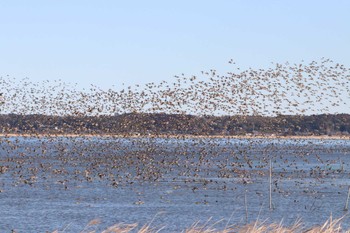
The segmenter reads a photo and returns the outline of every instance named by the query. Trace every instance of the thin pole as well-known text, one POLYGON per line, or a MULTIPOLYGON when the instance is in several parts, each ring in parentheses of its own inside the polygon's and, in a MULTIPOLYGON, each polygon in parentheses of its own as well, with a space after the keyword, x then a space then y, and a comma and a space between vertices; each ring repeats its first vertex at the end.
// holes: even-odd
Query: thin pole
POLYGON ((247 190, 245 190, 245 208, 246 220, 246 224, 248 224, 248 214, 247 199, 247 190))
POLYGON ((270 158, 270 162, 269 177, 269 207, 271 211, 273 209, 272 202, 272 162, 270 158))
POLYGON ((349 186, 347 198, 344 209, 344 211, 348 211, 348 203, 350 195, 350 186, 349 186))

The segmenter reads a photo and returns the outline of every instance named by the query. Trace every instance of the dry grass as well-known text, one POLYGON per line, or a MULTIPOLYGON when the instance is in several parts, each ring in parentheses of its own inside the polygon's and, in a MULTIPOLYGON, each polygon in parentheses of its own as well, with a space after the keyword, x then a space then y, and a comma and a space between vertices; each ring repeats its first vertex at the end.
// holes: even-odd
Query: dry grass
POLYGON ((278 224, 275 223, 269 224, 262 223, 256 222, 242 226, 237 228, 230 232, 247 233, 265 233, 269 232, 278 233, 286 233, 301 232, 302 230, 302 224, 300 220, 297 220, 292 226, 288 227, 283 226, 282 222, 278 224))
POLYGON ((315 227, 314 227, 303 232, 312 233, 338 233, 345 232, 349 233, 350 231, 350 229, 346 230, 343 230, 341 227, 341 220, 344 218, 334 219, 333 221, 332 216, 321 226, 315 227))
MULTIPOLYGON (((346 230, 341 228, 341 223, 344 218, 333 219, 331 215, 330 218, 322 225, 309 228, 305 229, 301 221, 297 220, 292 226, 283 226, 282 222, 277 224, 277 223, 268 224, 265 222, 258 222, 258 221, 245 225, 228 225, 228 223, 224 229, 216 229, 216 226, 223 221, 212 222, 210 219, 204 223, 197 222, 193 224, 188 228, 180 232, 185 233, 292 233, 296 232, 305 233, 342 233, 340 232, 350 233, 350 229, 346 230)), ((131 224, 119 223, 109 227, 100 233, 148 233, 168 232, 164 227, 151 227, 151 223, 144 225, 138 229, 138 223, 131 224)), ((101 223, 101 219, 95 219, 90 221, 86 226, 80 233, 96 233, 96 230, 90 229, 95 227, 101 223)), ((56 231, 52 233, 66 232, 64 231, 56 231)))
MULTIPOLYGON (((153 220, 149 223, 144 225, 139 229, 137 229, 138 225, 137 223, 130 224, 122 223, 115 224, 102 231, 101 233, 128 233, 132 232, 143 233, 157 233, 163 229, 162 227, 150 227, 153 220)), ((94 219, 89 222, 86 226, 80 233, 96 233, 96 231, 95 230, 91 230, 92 227, 100 224, 101 223, 101 219, 94 219)), ((59 233, 58 231, 54 231, 53 233, 59 233)))

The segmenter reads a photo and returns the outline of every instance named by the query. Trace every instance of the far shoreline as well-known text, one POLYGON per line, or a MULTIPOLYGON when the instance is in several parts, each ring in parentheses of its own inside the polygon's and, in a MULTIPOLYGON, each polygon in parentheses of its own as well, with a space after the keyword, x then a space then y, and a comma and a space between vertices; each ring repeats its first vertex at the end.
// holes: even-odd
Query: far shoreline
POLYGON ((46 137, 51 138, 59 137, 74 138, 90 138, 94 137, 101 138, 155 138, 184 139, 273 139, 296 140, 308 140, 312 139, 317 140, 350 140, 350 135, 294 135, 278 135, 272 134, 250 135, 203 135, 181 134, 150 134, 146 135, 138 134, 100 134, 84 133, 80 134, 64 133, 56 133, 58 134, 50 133, 0 133, 0 138, 19 137, 28 137, 42 138, 46 137))

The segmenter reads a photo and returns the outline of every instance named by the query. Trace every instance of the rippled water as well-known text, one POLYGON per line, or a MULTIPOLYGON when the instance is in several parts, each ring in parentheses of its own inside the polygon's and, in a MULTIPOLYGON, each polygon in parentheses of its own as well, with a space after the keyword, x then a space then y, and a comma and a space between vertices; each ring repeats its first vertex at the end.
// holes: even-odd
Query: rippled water
MULTIPOLYGON (((197 221, 205 222, 212 217, 212 223, 223 220, 215 226, 222 229, 226 224, 242 224, 260 219, 269 222, 278 222, 282 220, 285 225, 292 225, 298 217, 308 226, 324 223, 332 213, 334 218, 342 216, 347 213, 343 211, 350 182, 350 140, 227 139, 101 138, 70 138, 62 137, 50 138, 13 137, 1 138, 0 161, 1 170, 0 177, 0 232, 10 232, 13 228, 20 232, 41 232, 58 230, 65 232, 81 232, 90 220, 98 218, 102 220, 101 225, 91 227, 99 231, 117 223, 137 223, 141 226, 148 223, 157 228, 164 226, 164 232, 174 232, 183 230, 197 221), (269 166, 272 161, 272 196, 273 210, 269 210, 269 166)), ((344 220, 343 227, 350 227, 349 220, 344 220)))

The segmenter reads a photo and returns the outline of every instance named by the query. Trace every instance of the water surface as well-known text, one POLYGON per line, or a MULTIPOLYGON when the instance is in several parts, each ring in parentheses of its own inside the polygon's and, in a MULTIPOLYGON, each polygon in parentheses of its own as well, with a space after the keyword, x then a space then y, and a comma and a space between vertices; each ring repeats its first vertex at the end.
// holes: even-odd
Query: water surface
MULTIPOLYGON (((157 228, 164 226, 163 232, 178 232, 198 221, 205 222, 211 217, 213 222, 224 220, 215 226, 222 229, 227 224, 241 224, 254 221, 280 222, 282 220, 285 225, 291 225, 300 217, 307 226, 324 223, 331 215, 335 218, 343 216, 349 183, 350 159, 350 141, 343 140, 230 139, 103 138, 63 137, 53 138, 12 137, 1 138, 0 161, 1 170, 0 177, 0 232, 10 232, 13 228, 20 232, 41 232, 58 230, 65 232, 81 232, 90 220, 98 218, 102 220, 101 224, 92 229, 100 231, 116 223, 137 223, 141 226, 148 223, 157 228), (272 162, 272 196, 273 210, 269 209, 269 169, 272 162)), ((350 227, 346 216, 343 227, 350 227)))

